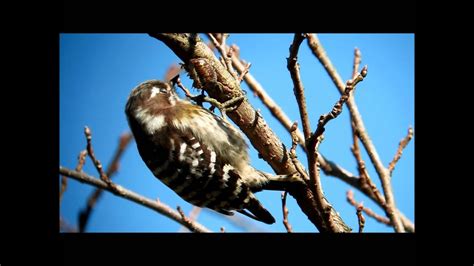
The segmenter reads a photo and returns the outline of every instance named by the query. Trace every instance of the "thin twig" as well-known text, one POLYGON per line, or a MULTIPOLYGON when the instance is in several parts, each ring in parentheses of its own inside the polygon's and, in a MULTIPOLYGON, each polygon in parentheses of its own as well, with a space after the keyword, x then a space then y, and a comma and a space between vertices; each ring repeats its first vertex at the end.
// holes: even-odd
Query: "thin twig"
POLYGON ((170 81, 181 72, 181 67, 175 63, 171 64, 165 74, 164 79, 165 82, 169 82, 170 81))
MULTIPOLYGON (((203 209, 197 206, 193 206, 189 214, 189 219, 192 221, 196 221, 198 216, 202 210, 203 209)), ((187 231, 187 228, 183 226, 182 225, 178 231, 179 232, 183 232, 187 231)))
POLYGON ((288 220, 288 216, 289 212, 287 207, 286 204, 287 191, 283 191, 281 196, 282 204, 283 219, 283 223, 288 233, 292 233, 292 227, 288 220))
MULTIPOLYGON (((231 59, 227 50, 226 40, 229 34, 223 33, 221 36, 220 44, 212 33, 207 33, 207 35, 211 40, 220 53, 225 63, 225 66, 229 72, 234 78, 236 81, 239 78, 236 73, 233 69, 231 59)), ((228 50, 231 51, 231 49, 228 50)))
MULTIPOLYGON (((299 137, 297 136, 298 128, 298 123, 295 121, 292 126, 290 130, 290 132, 292 140, 292 145, 289 154, 289 156, 293 164, 297 171, 303 178, 306 182, 309 182, 309 177, 305 170, 303 169, 302 165, 298 163, 296 151, 297 144, 299 141, 299 137)), ((309 183, 306 184, 309 186, 309 183)))
POLYGON ((352 128, 353 132, 353 138, 354 144, 351 150, 357 162, 360 179, 359 181, 362 187, 368 186, 371 190, 373 194, 375 200, 381 207, 385 209, 385 200, 373 181, 372 180, 366 168, 365 163, 361 156, 360 149, 358 143, 359 137, 355 127, 353 124, 352 128))
POLYGON ((249 62, 240 73, 238 80, 241 83, 243 80, 246 74, 248 73, 251 66, 251 63, 249 62))
POLYGON ((75 169, 77 169, 75 170, 81 172, 85 163, 85 159, 88 153, 87 150, 83 150, 83 152, 82 150, 78 156, 78 163, 75 169))
POLYGON ((64 218, 60 216, 59 220, 60 230, 61 232, 70 233, 74 233, 78 232, 78 229, 74 226, 68 223, 64 218))
MULTIPOLYGON (((248 86, 252 91, 262 102, 269 110, 274 117, 289 131, 292 125, 292 121, 274 100, 267 93, 262 86, 251 74, 252 73, 248 73, 244 76, 244 80, 248 86)), ((234 55, 232 58, 233 65, 241 75, 244 71, 245 67, 243 63, 234 55)), ((303 135, 301 131, 297 128, 296 133, 302 148, 306 150, 305 144, 305 140, 303 135)))
POLYGON ((147 198, 123 187, 119 185, 115 184, 111 186, 102 180, 92 176, 85 174, 87 173, 80 172, 60 166, 59 169, 59 173, 67 176, 74 179, 94 186, 110 192, 117 196, 127 199, 156 211, 161 214, 179 223, 188 227, 191 231, 196 232, 210 232, 210 230, 205 227, 197 222, 193 221, 184 222, 181 214, 174 210, 170 207, 158 201, 147 198))
POLYGON ((359 66, 361 62, 361 54, 360 49, 356 48, 354 50, 354 57, 353 70, 351 79, 355 79, 359 73, 359 66))
POLYGON ((215 99, 214 99, 210 97, 204 96, 204 94, 198 95, 192 95, 186 87, 182 83, 179 76, 176 76, 172 81, 176 83, 184 92, 186 96, 187 97, 194 101, 199 105, 200 105, 201 107, 203 102, 207 102, 211 104, 213 107, 217 107, 221 113, 222 117, 226 120, 226 114, 227 112, 235 110, 238 106, 238 104, 242 102, 245 98, 245 96, 236 97, 227 101, 223 103, 221 103, 215 99))
POLYGON ((403 150, 408 144, 412 138, 413 136, 413 128, 410 126, 406 137, 400 141, 399 146, 395 155, 393 159, 390 163, 388 167, 389 172, 391 177, 396 164, 401 157, 403 150))
POLYGON ((190 92, 182 83, 180 78, 178 74, 177 76, 176 76, 171 80, 174 82, 178 85, 178 87, 182 89, 186 96, 186 97, 191 98, 196 97, 190 93, 190 92))
MULTIPOLYGON (((386 200, 386 207, 385 211, 393 223, 396 232, 404 232, 404 228, 402 224, 395 204, 395 200, 390 182, 390 177, 388 169, 383 164, 367 132, 353 97, 351 97, 346 103, 350 112, 352 120, 355 124, 361 140, 381 181, 386 200)), ((315 34, 308 34, 307 37, 309 46, 313 53, 321 63, 342 95, 344 93, 345 87, 343 82, 338 73, 327 56, 326 53, 315 34)))
MULTIPOLYGON (((335 225, 331 217, 331 211, 332 209, 324 196, 320 180, 319 169, 317 163, 317 146, 319 142, 315 142, 314 146, 308 146, 311 135, 311 129, 307 111, 304 89, 300 76, 299 67, 297 60, 297 56, 300 45, 305 38, 303 34, 297 33, 294 36, 293 42, 290 47, 290 54, 287 60, 287 67, 290 73, 294 87, 294 93, 298 104, 300 116, 302 121, 305 140, 308 155, 309 175, 310 187, 313 191, 315 195, 315 199, 317 210, 322 215, 324 223, 327 229, 332 232, 335 232, 335 225)), ((318 138, 319 141, 322 138, 318 138)))
POLYGON ((318 137, 322 135, 325 130, 325 125, 331 120, 339 116, 342 111, 343 104, 349 100, 350 96, 350 92, 354 90, 356 85, 366 77, 367 73, 367 66, 364 66, 360 73, 352 80, 347 81, 344 94, 341 95, 340 99, 336 103, 330 113, 321 116, 318 122, 317 128, 315 132, 311 137, 311 140, 307 144, 311 148, 317 144, 317 141, 315 144, 314 142, 318 137))
MULTIPOLYGON (((391 226, 392 224, 390 220, 390 219, 387 218, 377 214, 371 209, 366 207, 362 207, 363 211, 369 216, 373 218, 377 221, 384 224, 391 226)), ((354 194, 352 190, 348 190, 346 194, 346 198, 349 203, 353 206, 357 208, 363 203, 358 203, 354 198, 354 194)))
MULTIPOLYGON (((110 163, 109 163, 106 171, 106 175, 111 179, 118 170, 119 168, 119 161, 131 140, 133 139, 133 135, 128 131, 120 136, 118 145, 110 163)), ((88 197, 86 208, 82 209, 79 215, 79 228, 80 232, 84 232, 89 220, 92 211, 97 202, 102 194, 102 189, 96 188, 92 194, 88 197)))
MULTIPOLYGON (((355 124, 352 120, 352 115, 351 118, 351 124, 353 136, 353 146, 351 149, 357 162, 358 166, 359 175, 360 177, 359 182, 354 183, 349 182, 356 188, 370 198, 381 207, 385 210, 386 208, 385 203, 385 199, 371 179, 361 155, 360 150, 358 143, 359 138, 360 138, 355 124)), ((355 78, 358 73, 358 69, 361 61, 361 53, 359 49, 355 47, 354 54, 354 61, 352 78, 355 78)), ((405 216, 398 210, 401 221, 406 231, 410 232, 414 232, 414 224, 405 216)), ((349 180, 342 177, 338 177, 343 180, 347 182, 349 180)), ((387 218, 383 217, 385 220, 389 221, 387 218)), ((369 208, 368 211, 372 211, 369 208)))
POLYGON ((188 217, 187 218, 180 206, 177 206, 177 209, 181 217, 182 223, 183 221, 183 226, 185 226, 187 228, 191 228, 192 226, 193 220, 188 217))
POLYGON ((357 207, 356 209, 356 213, 358 218, 359 229, 359 233, 362 233, 365 225, 365 218, 362 214, 362 211, 364 208, 361 202, 357 207))
POLYGON ((300 77, 299 66, 297 59, 298 50, 300 45, 304 39, 304 35, 296 33, 293 42, 290 47, 290 54, 287 60, 287 67, 290 72, 294 87, 294 92, 297 100, 302 123, 305 140, 309 139, 311 135, 311 129, 306 106, 306 102, 304 92, 304 88, 300 77))
MULTIPOLYGON (((260 83, 249 73, 247 73, 244 78, 245 82, 252 91, 262 102, 269 110, 272 115, 291 133, 292 122, 280 107, 267 93, 260 83)), ((318 157, 318 161, 322 170, 323 170, 326 175, 336 177, 343 180, 350 180, 355 176, 345 169, 333 162, 329 160, 321 154, 318 157)), ((243 73, 245 66, 237 56, 233 54, 232 60, 233 66, 239 73, 243 73)), ((298 138, 298 142, 304 151, 306 151, 305 139, 302 132, 297 128, 295 132, 298 138)), ((232 45, 235 51, 239 50, 238 46, 232 45)))
POLYGON ((319 197, 322 204, 321 208, 324 212, 327 217, 327 221, 332 228, 332 220, 330 217, 330 209, 329 205, 325 202, 320 181, 319 170, 317 163, 318 154, 316 153, 318 150, 318 146, 321 142, 323 138, 323 133, 325 130, 325 125, 331 120, 339 116, 342 111, 342 107, 344 103, 348 100, 351 91, 353 91, 355 87, 359 82, 363 80, 367 73, 367 65, 361 71, 359 75, 354 79, 347 82, 345 92, 336 103, 330 113, 321 116, 318 122, 317 128, 310 138, 308 138, 306 143, 308 151, 308 163, 310 167, 310 179, 314 184, 315 191, 317 196, 319 197))
POLYGON ((67 185, 67 177, 63 176, 61 176, 61 186, 60 190, 59 203, 61 203, 62 199, 62 197, 65 191, 66 191, 67 185))
POLYGON ((91 134, 91 130, 86 125, 84 132, 86 137, 87 143, 87 151, 89 156, 93 162, 95 167, 99 174, 101 179, 102 180, 107 183, 110 183, 110 180, 106 174, 104 173, 103 168, 101 163, 95 156, 93 148, 91 142, 92 138, 91 134))
MULTIPOLYGON (((87 150, 84 150, 80 152, 78 156, 78 163, 76 167, 76 171, 82 171, 82 169, 85 163, 85 158, 87 155, 87 150)), ((67 177, 65 176, 61 176, 61 185, 59 201, 61 204, 63 194, 66 190, 67 186, 67 177)))

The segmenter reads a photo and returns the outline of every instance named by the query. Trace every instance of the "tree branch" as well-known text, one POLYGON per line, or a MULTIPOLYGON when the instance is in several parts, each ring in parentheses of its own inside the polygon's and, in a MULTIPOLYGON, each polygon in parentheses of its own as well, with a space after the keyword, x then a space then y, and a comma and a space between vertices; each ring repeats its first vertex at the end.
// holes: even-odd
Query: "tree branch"
POLYGON ((391 177, 396 164, 401 157, 403 150, 408 144, 412 138, 413 136, 413 128, 410 126, 406 137, 400 141, 399 146, 395 155, 393 159, 390 163, 388 167, 389 172, 391 177))
MULTIPOLYGON (((381 216, 377 214, 372 210, 371 209, 366 207, 364 207, 360 208, 369 216, 373 218, 379 222, 390 226, 392 225, 390 220, 388 218, 381 216)), ((360 206, 362 206, 362 203, 358 203, 354 198, 354 194, 352 190, 348 190, 346 196, 347 200, 350 204, 358 209, 359 209, 360 206)))
POLYGON ((111 182, 110 181, 109 177, 104 173, 103 168, 101 163, 95 156, 93 148, 91 142, 92 138, 91 131, 86 125, 84 132, 86 137, 87 143, 87 151, 89 156, 93 162, 93 163, 96 168, 96 169, 100 176, 100 179, 107 183, 111 182))
MULTIPOLYGON (((367 132, 353 97, 351 97, 346 103, 350 112, 352 120, 355 124, 361 140, 381 181, 386 200, 386 212, 393 223, 396 232, 404 232, 404 228, 402 224, 396 208, 395 201, 390 181, 390 177, 388 169, 385 168, 367 132)), ((344 92, 344 84, 336 70, 327 56, 325 51, 320 43, 318 38, 313 34, 308 34, 308 44, 313 53, 321 63, 342 95, 344 92)))
MULTIPOLYGON (((128 145, 131 141, 133 139, 133 135, 129 132, 123 134, 120 136, 118 145, 110 163, 108 165, 105 175, 110 178, 112 178, 119 168, 119 161, 128 145)), ((84 232, 88 223, 91 214, 94 207, 102 194, 102 189, 98 188, 93 191, 93 192, 88 198, 86 207, 82 209, 79 215, 79 231, 84 232)))
MULTIPOLYGON (((248 72, 244 77, 245 82, 252 91, 262 102, 269 110, 272 115, 291 133, 292 122, 285 113, 266 92, 260 83, 248 72)), ((353 179, 357 179, 352 173, 324 157, 322 154, 318 153, 318 162, 325 175, 336 177, 345 181, 353 179)), ((242 75, 245 70, 245 66, 237 56, 233 54, 232 58, 232 62, 235 69, 242 75)), ((302 132, 297 127, 295 133, 297 136, 298 142, 304 151, 306 151, 305 139, 302 132)), ((236 45, 232 45, 237 52, 239 49, 236 45)))
MULTIPOLYGON (((229 35, 225 33, 221 34, 220 43, 215 38, 212 33, 207 33, 207 35, 211 40, 213 44, 219 51, 225 63, 225 65, 227 69, 236 80, 240 79, 239 78, 235 72, 234 72, 229 54, 227 50, 226 40, 228 36, 229 35)), ((233 51, 229 48, 229 52, 233 51)))
MULTIPOLYGON (((189 218, 188 219, 192 221, 196 221, 198 216, 200 213, 202 209, 201 208, 197 206, 193 206, 189 214, 189 218)), ((181 228, 177 231, 180 232, 184 232, 188 231, 186 227, 185 226, 181 226, 181 228)))
POLYGON ((300 45, 304 39, 304 35, 296 32, 293 42, 290 47, 290 54, 287 60, 287 67, 290 73, 294 87, 294 92, 298 105, 301 118, 303 125, 303 129, 308 157, 310 187, 315 195, 316 206, 318 211, 322 215, 326 228, 334 232, 338 231, 331 215, 333 213, 337 213, 329 203, 325 197, 322 189, 322 185, 320 181, 319 168, 317 164, 318 161, 317 146, 321 139, 325 123, 330 120, 324 118, 329 116, 327 115, 321 117, 316 133, 321 133, 316 136, 312 136, 310 124, 307 111, 304 89, 300 76, 299 65, 297 62, 297 56, 300 45), (321 119, 325 120, 321 124, 321 119))
POLYGON ((160 202, 149 199, 138 194, 119 185, 111 183, 109 179, 110 184, 102 180, 88 175, 84 173, 73 170, 60 166, 59 169, 59 173, 74 179, 78 181, 92 185, 96 187, 110 192, 117 196, 127 199, 153 210, 185 226, 189 229, 194 232, 210 232, 210 230, 198 223, 194 221, 185 221, 181 214, 168 206, 160 202))
POLYGON ((362 233, 365 225, 365 218, 362 214, 362 211, 364 208, 362 204, 362 203, 358 205, 356 209, 356 213, 358 218, 359 229, 359 233, 362 233))
MULTIPOLYGON (((205 86, 206 92, 213 98, 221 102, 224 102, 235 97, 243 95, 240 85, 217 59, 214 54, 206 44, 201 41, 197 35, 189 34, 178 34, 158 33, 149 35, 166 44, 186 65, 189 65, 191 59, 205 59, 210 66, 215 72, 215 79, 219 86, 205 86)), ((265 121, 245 99, 236 109, 228 113, 229 118, 234 121, 249 139, 251 143, 262 156, 262 157, 273 169, 278 174, 292 174, 296 172, 295 168, 292 161, 288 159, 288 153, 283 144, 265 121)), ((298 204, 311 222, 316 225, 320 232, 327 232, 330 230, 323 225, 321 216, 317 211, 313 194, 308 188, 302 186, 289 192, 297 201, 298 204)), ((338 215, 336 221, 338 232, 346 232, 351 231, 338 215)))
POLYGON ((287 192, 285 191, 283 192, 282 193, 281 199, 282 201, 282 205, 283 219, 283 223, 288 233, 292 233, 292 227, 288 220, 288 216, 289 212, 287 206, 286 207, 286 202, 287 192))

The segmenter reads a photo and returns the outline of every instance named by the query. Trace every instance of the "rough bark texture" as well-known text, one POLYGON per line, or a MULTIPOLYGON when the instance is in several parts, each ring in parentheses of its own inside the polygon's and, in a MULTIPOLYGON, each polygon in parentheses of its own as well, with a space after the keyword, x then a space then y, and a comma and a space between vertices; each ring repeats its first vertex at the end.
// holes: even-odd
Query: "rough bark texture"
MULTIPOLYGON (((197 35, 191 34, 168 34, 162 33, 149 35, 163 42, 184 62, 185 66, 189 64, 191 59, 205 59, 215 72, 215 80, 211 82, 216 86, 204 86, 209 96, 221 102, 224 102, 235 97, 243 95, 240 85, 232 76, 205 43, 201 41, 197 35)), ((287 149, 274 132, 268 126, 266 122, 255 110, 246 99, 233 111, 227 112, 228 117, 237 124, 242 131, 247 135, 254 148, 259 152, 261 156, 273 169, 278 174, 289 174, 297 172, 296 168, 289 158, 287 149)), ((309 188, 305 187, 298 187, 288 191, 296 200, 298 204, 309 219, 318 229, 321 232, 350 232, 351 230, 342 220, 335 210, 331 206, 331 217, 333 217, 334 228, 328 228, 324 223, 322 217, 322 212, 318 211, 313 194, 309 188)))

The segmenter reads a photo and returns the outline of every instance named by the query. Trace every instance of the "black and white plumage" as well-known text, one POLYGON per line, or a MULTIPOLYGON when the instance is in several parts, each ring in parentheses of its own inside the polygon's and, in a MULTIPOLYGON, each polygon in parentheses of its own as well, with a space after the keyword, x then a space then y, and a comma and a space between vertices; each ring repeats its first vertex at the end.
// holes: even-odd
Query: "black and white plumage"
POLYGON ((232 215, 234 210, 260 221, 270 224, 275 222, 273 216, 263 207, 253 193, 264 189, 283 190, 288 186, 301 181, 298 175, 273 175, 259 171, 250 166, 246 143, 240 132, 231 125, 206 109, 185 100, 181 100, 175 93, 170 84, 155 80, 150 80, 142 83, 132 90, 126 105, 126 113, 129 124, 136 141, 139 153, 147 166, 155 176, 185 200, 197 206, 206 207, 227 215, 232 215))

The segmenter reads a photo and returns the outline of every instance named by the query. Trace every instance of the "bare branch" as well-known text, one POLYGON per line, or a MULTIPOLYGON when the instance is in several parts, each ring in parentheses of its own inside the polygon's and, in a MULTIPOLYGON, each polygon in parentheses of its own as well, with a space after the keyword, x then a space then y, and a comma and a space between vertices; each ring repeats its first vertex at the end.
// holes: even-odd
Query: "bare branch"
POLYGON ((164 79, 165 82, 168 82, 172 80, 175 76, 179 75, 180 71, 181 71, 181 67, 178 65, 174 63, 168 68, 168 69, 165 74, 164 79))
POLYGON ((357 161, 360 178, 359 182, 361 186, 366 188, 368 187, 372 191, 371 195, 376 202, 384 209, 386 208, 385 204, 385 200, 373 181, 371 179, 361 155, 358 143, 359 137, 355 127, 352 122, 353 138, 354 144, 351 150, 353 154, 357 161))
MULTIPOLYGON (((372 210, 371 209, 366 207, 362 207, 362 209, 367 215, 373 218, 379 222, 390 226, 392 225, 390 219, 387 218, 377 214, 372 210)), ((354 198, 354 194, 352 190, 348 190, 346 196, 347 200, 350 204, 358 209, 361 205, 362 206, 362 203, 358 203, 354 198)))
POLYGON ((91 142, 92 137, 91 135, 91 131, 86 125, 84 133, 85 133, 86 138, 87 142, 87 151, 89 156, 93 162, 100 176, 101 180, 102 180, 107 183, 111 182, 110 181, 110 180, 106 174, 104 173, 101 162, 97 159, 96 159, 93 148, 91 142))
MULTIPOLYGON (((249 73, 247 73, 244 78, 245 81, 254 94, 257 95, 265 106, 269 109, 271 113, 289 132, 291 132, 292 122, 285 113, 266 92, 260 83, 249 73)), ((319 153, 318 160, 321 168, 326 175, 336 177, 345 181, 357 178, 348 171, 335 163, 330 161, 320 154, 319 153)), ((244 70, 244 66, 240 59, 234 55, 231 60, 235 69, 242 74, 244 70)), ((298 142, 305 152, 306 152, 305 138, 300 130, 297 127, 295 133, 297 136, 298 142)), ((238 46, 232 45, 237 52, 238 50, 238 46)))
POLYGON ((60 230, 61 232, 70 233, 74 233, 78 232, 77 228, 74 226, 68 223, 64 218, 60 216, 59 218, 59 222, 60 230))
MULTIPOLYGON (((289 131, 292 125, 292 121, 288 117, 286 114, 274 101, 266 92, 259 82, 248 72, 244 77, 246 83, 252 91, 262 102, 269 110, 274 117, 289 131)), ((234 55, 232 58, 233 65, 241 75, 241 77, 245 70, 245 66, 241 63, 239 58, 234 55)), ((300 130, 296 128, 296 133, 302 148, 306 150, 304 137, 300 130)))
POLYGON ((62 197, 65 191, 66 191, 67 185, 67 177, 63 176, 61 176, 61 185, 59 199, 60 204, 62 200, 62 197))
POLYGON ((296 152, 297 143, 299 142, 299 138, 297 135, 298 129, 297 122, 295 121, 292 126, 290 130, 290 132, 292 139, 292 145, 289 154, 291 160, 298 173, 300 174, 307 183, 308 187, 310 185, 309 182, 309 177, 305 170, 303 169, 302 165, 298 163, 296 152))
POLYGON ((83 152, 82 150, 78 156, 78 163, 76 167, 76 171, 77 171, 81 172, 85 163, 85 159, 88 153, 87 150, 83 150, 83 152))
POLYGON ((302 123, 305 140, 309 139, 311 133, 310 124, 307 111, 303 85, 300 76, 299 69, 299 65, 297 62, 297 55, 300 45, 304 39, 304 35, 296 33, 292 44, 290 47, 290 55, 287 61, 287 67, 290 72, 294 87, 294 92, 297 100, 302 123))
MULTIPOLYGON (((123 134, 120 136, 118 145, 110 163, 108 165, 106 172, 106 176, 112 178, 114 174, 118 171, 119 167, 119 161, 127 147, 133 138, 133 136, 130 132, 123 134)), ((86 207, 79 213, 79 231, 84 232, 89 220, 92 211, 98 200, 102 194, 102 189, 96 188, 92 194, 88 198, 86 207)), ((79 172, 78 168, 75 169, 79 172)))
POLYGON ((157 201, 149 199, 123 187, 119 185, 115 184, 112 186, 108 183, 102 180, 88 175, 84 173, 73 170, 60 166, 59 169, 59 173, 84 183, 86 183, 110 192, 117 196, 127 199, 153 210, 185 226, 194 232, 210 232, 210 230, 196 222, 190 221, 185 222, 180 214, 167 205, 157 201))
POLYGON ((133 138, 133 136, 131 132, 127 132, 127 133, 122 134, 119 139, 119 143, 110 163, 109 163, 106 171, 106 175, 110 178, 118 171, 120 165, 119 163, 122 156, 124 152, 133 138))
POLYGON ((172 81, 176 83, 178 86, 178 87, 182 89, 186 96, 186 97, 191 98, 197 97, 193 95, 190 92, 182 83, 180 78, 179 75, 177 76, 175 76, 172 81))
POLYGON ((309 144, 307 141, 307 146, 309 145, 308 149, 316 147, 317 142, 317 138, 322 135, 325 130, 325 125, 331 120, 339 116, 342 111, 342 107, 344 103, 348 101, 350 94, 350 92, 354 90, 356 85, 361 81, 362 81, 367 74, 367 66, 364 66, 359 75, 354 78, 353 80, 347 81, 345 91, 341 96, 337 103, 334 106, 330 113, 321 116, 318 122, 318 126, 315 132, 311 137, 309 144))
MULTIPOLYGON (((290 47, 290 54, 287 60, 287 67, 290 73, 294 87, 294 92, 298 105, 301 118, 303 125, 303 129, 308 156, 309 174, 310 187, 313 191, 315 195, 315 201, 318 213, 322 214, 323 221, 327 229, 332 232, 336 232, 338 230, 331 214, 336 212, 324 196, 321 183, 320 181, 319 168, 317 164, 318 161, 317 146, 322 137, 322 133, 313 141, 314 145, 308 145, 312 142, 307 142, 312 138, 311 133, 311 129, 307 112, 304 90, 299 71, 299 65, 297 62, 297 56, 300 45, 305 38, 303 34, 296 33, 294 37, 293 42, 290 47)), ((320 129, 320 125, 318 125, 318 130, 320 129)))
MULTIPOLYGON (((384 167, 382 162, 366 130, 360 114, 356 105, 353 97, 348 99, 347 103, 351 116, 352 120, 355 124, 361 140, 378 174, 382 184, 386 200, 386 212, 393 223, 396 232, 404 232, 404 228, 401 223, 400 218, 396 209, 395 201, 390 181, 390 177, 388 169, 384 167)), ((341 94, 343 94, 345 89, 342 80, 336 70, 327 56, 325 51, 320 43, 318 38, 313 34, 308 34, 308 44, 313 53, 321 63, 335 84, 341 94)))
POLYGON ((406 137, 400 141, 399 146, 395 155, 393 159, 390 163, 388 167, 389 173, 390 171, 390 176, 391 176, 396 164, 401 157, 403 150, 408 144, 412 138, 413 136, 413 128, 410 126, 406 137))
POLYGON ((289 212, 287 207, 286 204, 287 191, 283 191, 281 196, 282 202, 283 221, 283 223, 288 233, 292 233, 292 227, 288 220, 288 216, 289 212))
MULTIPOLYGON (((202 209, 201 208, 197 206, 193 206, 189 214, 189 218, 188 219, 192 221, 196 221, 198 216, 200 213, 202 209)), ((182 225, 178 231, 179 232, 183 232, 188 231, 186 227, 183 226, 182 225)))
POLYGON ((362 211, 364 208, 361 202, 357 207, 356 209, 356 213, 358 218, 359 229, 359 233, 362 233, 365 225, 365 218, 362 214, 362 211))
MULTIPOLYGON (((205 60, 214 71, 213 81, 209 84, 218 84, 218 86, 206 86, 205 89, 209 96, 221 102, 225 102, 230 99, 243 95, 240 85, 217 59, 209 47, 192 34, 152 33, 151 36, 163 42, 183 61, 185 66, 190 64, 191 60, 196 59, 200 61, 205 60)), ((258 115, 254 108, 250 105, 248 101, 244 100, 236 109, 228 114, 229 118, 241 129, 261 156, 273 169, 278 174, 293 174, 297 171, 291 160, 288 160, 288 152, 282 142, 268 126, 264 118, 258 115)), ((329 230, 322 221, 322 215, 318 213, 313 194, 309 188, 300 185, 299 187, 288 191, 296 200, 301 209, 307 216, 310 221, 317 227, 320 232, 328 232, 329 230)), ((347 232, 351 230, 342 220, 338 214, 334 212, 334 214, 339 232, 347 232)), ((202 76, 204 83, 211 80, 206 80, 207 76, 202 76)), ((196 77, 192 77, 196 83, 196 77)))
POLYGON ((239 72, 241 72, 238 79, 239 82, 242 82, 245 76, 248 72, 251 65, 251 63, 248 63, 242 71, 239 72))
POLYGON ((212 33, 207 33, 207 35, 211 40, 214 46, 217 48, 221 55, 225 63, 226 64, 224 64, 229 72, 234 78, 234 79, 238 80, 239 78, 233 69, 231 60, 232 50, 232 49, 227 50, 226 40, 228 36, 228 34, 223 33, 222 35, 221 33, 221 38, 220 43, 218 42, 212 33))
MULTIPOLYGON (((82 150, 78 156, 78 163, 76 167, 76 171, 82 171, 83 166, 85 163, 85 157, 87 156, 87 152, 86 150, 82 150)), ((61 186, 59 200, 60 204, 62 200, 62 197, 67 188, 67 177, 65 176, 61 176, 61 186)))
POLYGON ((177 206, 177 209, 181 217, 181 221, 182 220, 184 224, 182 225, 185 226, 187 228, 192 228, 193 224, 193 220, 187 217, 186 216, 182 210, 180 206, 177 206))
POLYGON ((359 71, 358 69, 361 62, 361 54, 360 49, 356 48, 355 47, 354 53, 354 57, 353 70, 352 79, 355 79, 359 73, 359 71))

